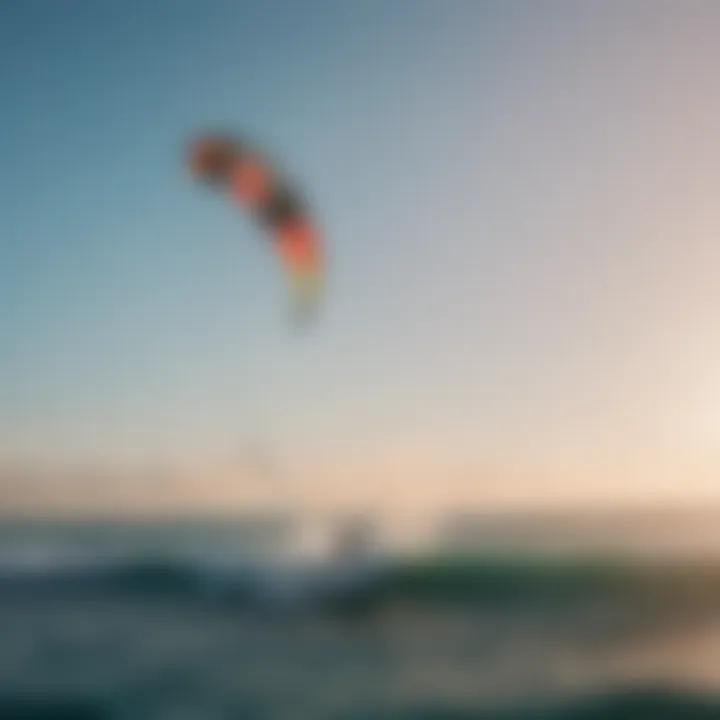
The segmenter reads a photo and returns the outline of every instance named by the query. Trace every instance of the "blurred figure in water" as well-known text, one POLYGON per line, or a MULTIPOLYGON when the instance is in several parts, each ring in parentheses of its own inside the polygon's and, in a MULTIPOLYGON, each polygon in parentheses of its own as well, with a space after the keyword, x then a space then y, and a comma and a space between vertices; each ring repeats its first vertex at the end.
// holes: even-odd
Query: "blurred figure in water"
POLYGON ((366 518, 354 517, 340 522, 336 532, 333 546, 331 551, 336 560, 349 565, 362 560, 372 553, 374 544, 373 529, 371 524, 366 518))

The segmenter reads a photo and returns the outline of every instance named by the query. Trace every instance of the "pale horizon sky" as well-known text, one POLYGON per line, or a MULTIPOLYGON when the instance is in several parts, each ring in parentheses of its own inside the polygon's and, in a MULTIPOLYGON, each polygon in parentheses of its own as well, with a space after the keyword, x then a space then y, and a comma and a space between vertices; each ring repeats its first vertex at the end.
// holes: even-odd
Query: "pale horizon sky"
POLYGON ((323 0, 90 2, 29 0, 0 6, 0 456, 0 503, 50 508, 95 497, 98 505, 233 506, 291 482, 299 498, 372 498, 403 508, 441 504, 536 504, 720 499, 720 42, 720 5, 712 0, 592 0, 365 0, 362 4, 323 0), (251 135, 304 184, 325 233, 331 262, 327 306, 318 326, 302 337, 288 330, 281 276, 261 236, 247 217, 193 183, 183 168, 183 145, 194 133, 214 125, 251 135), (72 477, 74 467, 92 468, 84 485, 72 477), (268 470, 258 452, 283 469, 268 470))

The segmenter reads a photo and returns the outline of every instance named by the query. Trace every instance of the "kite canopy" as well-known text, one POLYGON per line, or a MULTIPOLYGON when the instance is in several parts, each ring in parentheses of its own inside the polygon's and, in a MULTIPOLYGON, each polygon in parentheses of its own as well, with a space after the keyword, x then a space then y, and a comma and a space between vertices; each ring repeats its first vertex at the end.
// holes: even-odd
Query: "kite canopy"
POLYGON ((236 143, 228 138, 220 136, 209 136, 197 140, 192 146, 190 151, 189 164, 192 172, 201 179, 214 181, 226 179, 233 158, 236 153, 236 143))
POLYGON ((191 143, 188 154, 189 169, 196 178, 222 188, 236 204, 249 211, 267 233, 288 277, 297 319, 306 317, 316 309, 321 294, 323 281, 323 267, 319 232, 299 191, 249 144, 225 135, 209 134, 198 138, 191 143))

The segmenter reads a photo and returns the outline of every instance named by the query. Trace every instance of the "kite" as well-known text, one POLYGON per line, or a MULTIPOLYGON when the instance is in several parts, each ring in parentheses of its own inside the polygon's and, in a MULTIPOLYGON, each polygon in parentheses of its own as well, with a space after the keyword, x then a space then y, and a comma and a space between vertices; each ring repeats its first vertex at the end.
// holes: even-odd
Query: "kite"
POLYGON ((188 162, 192 175, 228 194, 233 201, 251 214, 270 239, 289 280, 295 317, 300 320, 310 318, 318 308, 324 283, 324 272, 319 231, 309 212, 306 202, 296 187, 270 163, 263 156, 254 145, 227 135, 207 134, 196 139, 190 144, 188 162))

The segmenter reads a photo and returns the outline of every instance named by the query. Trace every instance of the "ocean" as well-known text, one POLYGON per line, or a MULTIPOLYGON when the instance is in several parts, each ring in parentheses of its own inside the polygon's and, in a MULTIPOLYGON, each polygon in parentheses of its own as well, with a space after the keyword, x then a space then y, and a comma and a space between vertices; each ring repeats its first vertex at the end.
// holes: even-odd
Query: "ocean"
POLYGON ((356 594, 363 602, 339 604, 305 603, 278 607, 257 602, 258 579, 268 567, 281 574, 287 558, 288 532, 283 523, 189 521, 103 522, 9 520, 0 523, 0 719, 227 720, 235 719, 358 720, 467 718, 517 720, 720 718, 720 563, 711 559, 621 558, 619 554, 536 552, 513 543, 511 550, 436 552, 392 555, 380 579, 356 594))

